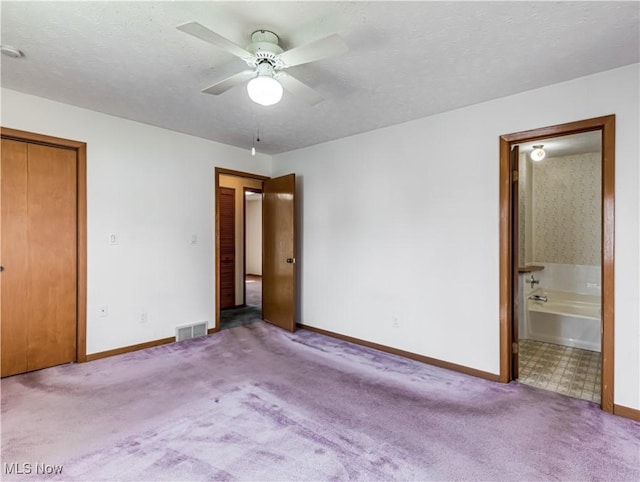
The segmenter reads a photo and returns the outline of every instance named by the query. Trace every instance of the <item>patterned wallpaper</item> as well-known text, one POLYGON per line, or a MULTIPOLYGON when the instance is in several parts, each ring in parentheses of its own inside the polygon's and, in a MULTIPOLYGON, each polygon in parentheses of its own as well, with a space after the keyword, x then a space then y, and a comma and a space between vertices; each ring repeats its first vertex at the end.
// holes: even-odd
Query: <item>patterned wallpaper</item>
POLYGON ((572 156, 553 158, 547 158, 540 162, 529 164, 532 187, 533 261, 537 263, 555 263, 585 265, 600 265, 601 259, 600 247, 601 201, 601 153, 589 153, 572 156))

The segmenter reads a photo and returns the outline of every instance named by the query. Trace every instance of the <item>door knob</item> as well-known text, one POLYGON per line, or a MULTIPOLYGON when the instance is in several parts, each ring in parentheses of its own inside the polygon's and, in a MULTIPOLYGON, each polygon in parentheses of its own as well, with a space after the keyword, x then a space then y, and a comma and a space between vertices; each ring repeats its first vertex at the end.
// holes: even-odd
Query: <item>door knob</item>
POLYGON ((287 263, 291 264, 295 264, 295 258, 287 258, 286 261, 287 263))

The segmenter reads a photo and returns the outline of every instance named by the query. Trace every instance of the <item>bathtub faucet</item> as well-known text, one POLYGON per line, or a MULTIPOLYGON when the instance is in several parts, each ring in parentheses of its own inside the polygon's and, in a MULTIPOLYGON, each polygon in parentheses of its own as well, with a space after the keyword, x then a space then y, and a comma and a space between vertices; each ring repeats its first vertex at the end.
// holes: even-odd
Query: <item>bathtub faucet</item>
POLYGON ((530 300, 538 301, 547 302, 548 300, 547 296, 537 295, 528 296, 530 300))
POLYGON ((540 281, 536 279, 535 279, 533 274, 532 273, 531 278, 526 282, 530 283, 532 289, 534 286, 535 285, 540 283, 540 281))

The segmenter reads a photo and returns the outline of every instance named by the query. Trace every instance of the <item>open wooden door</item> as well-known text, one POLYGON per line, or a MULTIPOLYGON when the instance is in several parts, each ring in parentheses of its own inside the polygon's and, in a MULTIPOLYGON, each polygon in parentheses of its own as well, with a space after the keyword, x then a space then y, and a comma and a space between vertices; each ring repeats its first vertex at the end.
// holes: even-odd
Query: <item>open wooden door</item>
POLYGON ((519 375, 519 290, 518 282, 519 278, 519 223, 518 218, 519 196, 519 146, 515 145, 511 151, 511 191, 512 195, 511 202, 511 240, 512 254, 511 259, 512 269, 511 273, 512 311, 511 315, 512 323, 512 379, 517 379, 519 375))
POLYGON ((290 174, 281 177, 265 180, 263 186, 263 320, 290 331, 295 331, 296 325, 295 315, 296 311, 295 300, 296 274, 295 233, 295 174, 290 174))

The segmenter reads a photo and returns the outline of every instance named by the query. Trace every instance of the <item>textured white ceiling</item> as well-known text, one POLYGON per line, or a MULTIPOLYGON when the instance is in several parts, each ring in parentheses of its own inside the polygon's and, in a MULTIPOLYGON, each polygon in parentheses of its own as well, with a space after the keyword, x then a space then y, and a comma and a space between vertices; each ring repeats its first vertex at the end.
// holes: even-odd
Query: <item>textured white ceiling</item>
POLYGON ((4 87, 249 149, 257 125, 261 130, 259 150, 272 155, 587 75, 640 61, 639 2, 182 2, 30 2, 1 1, 2 44, 16 46, 26 54, 21 60, 2 57, 1 83, 4 87), (287 70, 323 95, 326 100, 313 108, 286 93, 281 103, 268 108, 251 103, 242 85, 219 96, 203 94, 199 90, 247 67, 242 61, 176 29, 176 25, 195 20, 244 47, 255 29, 268 29, 277 33, 285 50, 333 33, 342 35, 350 49, 342 56, 292 68, 287 70))

